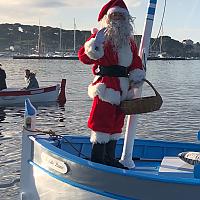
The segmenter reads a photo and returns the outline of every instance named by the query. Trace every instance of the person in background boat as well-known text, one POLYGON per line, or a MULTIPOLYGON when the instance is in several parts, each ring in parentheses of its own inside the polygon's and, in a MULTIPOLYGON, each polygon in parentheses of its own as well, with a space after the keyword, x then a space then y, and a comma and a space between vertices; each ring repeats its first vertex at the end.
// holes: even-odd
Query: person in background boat
POLYGON ((1 66, 3 65, 1 63, 0 65, 0 90, 7 89, 6 78, 6 73, 4 69, 3 70, 1 66))
POLYGON ((28 69, 26 69, 25 72, 25 80, 27 84, 27 85, 24 89, 28 90, 29 89, 39 88, 39 86, 38 82, 36 78, 36 74, 32 72, 28 69))
POLYGON ((121 137, 122 129, 124 125, 125 114, 120 109, 120 102, 127 99, 132 99, 134 96, 134 92, 133 87, 141 85, 145 76, 145 71, 143 68, 142 62, 138 54, 137 46, 134 41, 133 26, 132 27, 133 20, 123 0, 110 0, 100 11, 98 18, 101 28, 100 30, 94 29, 92 34, 85 44, 80 48, 78 53, 79 59, 82 63, 90 65, 93 64, 92 71, 95 76, 93 81, 88 88, 88 94, 93 100, 92 106, 88 122, 88 126, 91 130, 91 135, 90 140, 92 144, 91 161, 121 168, 125 167, 115 159, 115 151, 117 140, 121 137))

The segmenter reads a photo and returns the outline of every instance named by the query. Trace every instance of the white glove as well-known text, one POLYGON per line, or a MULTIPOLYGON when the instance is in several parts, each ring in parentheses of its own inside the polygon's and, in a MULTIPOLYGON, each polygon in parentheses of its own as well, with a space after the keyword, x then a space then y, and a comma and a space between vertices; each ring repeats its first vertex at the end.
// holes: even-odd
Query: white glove
POLYGON ((130 88, 138 88, 142 86, 144 81, 143 82, 143 78, 142 80, 137 82, 131 81, 129 85, 130 85, 130 88))
POLYGON ((95 39, 95 43, 96 47, 98 47, 102 45, 105 40, 105 34, 106 28, 102 28, 104 29, 99 30, 96 35, 95 39))
POLYGON ((146 75, 145 71, 140 69, 136 69, 132 71, 131 70, 129 77, 130 82, 133 82, 135 84, 142 82, 143 82, 144 79, 146 75))

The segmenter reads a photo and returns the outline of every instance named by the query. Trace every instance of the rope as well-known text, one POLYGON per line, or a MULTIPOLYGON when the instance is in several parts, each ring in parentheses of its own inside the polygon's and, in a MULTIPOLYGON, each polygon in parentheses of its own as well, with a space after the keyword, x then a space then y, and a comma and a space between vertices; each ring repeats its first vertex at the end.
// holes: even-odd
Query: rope
POLYGON ((164 5, 162 18, 161 22, 157 36, 153 43, 150 47, 150 49, 153 47, 158 39, 158 38, 160 35, 161 30, 163 26, 163 23, 166 9, 166 5, 167 1, 166 3, 167 0, 165 0, 164 5))
POLYGON ((48 135, 53 138, 60 139, 62 139, 67 143, 77 152, 78 152, 78 154, 83 156, 84 159, 90 159, 75 147, 74 146, 71 142, 61 135, 60 134, 56 134, 56 132, 50 129, 51 130, 46 131, 38 129, 32 130, 30 130, 23 126, 24 129, 30 132, 36 133, 36 132, 38 133, 39 132, 43 134, 33 134, 36 135, 48 135))

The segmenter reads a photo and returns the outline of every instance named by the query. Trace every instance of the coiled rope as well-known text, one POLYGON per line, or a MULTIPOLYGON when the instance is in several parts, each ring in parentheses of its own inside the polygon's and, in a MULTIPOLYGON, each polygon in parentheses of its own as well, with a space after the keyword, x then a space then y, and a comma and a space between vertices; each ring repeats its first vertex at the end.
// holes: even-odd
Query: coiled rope
POLYGON ((37 129, 33 130, 27 129, 27 128, 23 126, 23 129, 30 132, 37 133, 39 132, 39 134, 33 134, 33 136, 45 135, 49 135, 53 140, 57 140, 62 139, 72 147, 79 155, 83 156, 83 159, 87 159, 88 160, 89 158, 78 150, 70 141, 61 135, 60 134, 56 134, 56 132, 52 130, 51 129, 46 131, 47 130, 43 130, 37 129))

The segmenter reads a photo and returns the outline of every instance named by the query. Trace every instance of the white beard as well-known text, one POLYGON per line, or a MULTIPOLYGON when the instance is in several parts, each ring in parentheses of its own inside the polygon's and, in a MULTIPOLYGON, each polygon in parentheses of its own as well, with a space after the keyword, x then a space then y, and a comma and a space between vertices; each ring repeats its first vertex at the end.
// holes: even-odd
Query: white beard
POLYGON ((124 20, 112 20, 107 24, 106 31, 106 41, 110 41, 114 47, 115 50, 117 51, 124 46, 126 46, 130 44, 130 40, 132 37, 132 40, 134 35, 133 32, 133 28, 131 24, 128 19, 124 20))

